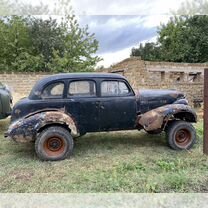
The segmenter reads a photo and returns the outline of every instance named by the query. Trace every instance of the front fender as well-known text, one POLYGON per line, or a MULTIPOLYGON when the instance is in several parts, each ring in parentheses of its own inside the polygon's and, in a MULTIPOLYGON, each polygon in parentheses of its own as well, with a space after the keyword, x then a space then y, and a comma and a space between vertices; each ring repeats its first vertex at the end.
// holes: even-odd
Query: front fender
POLYGON ((40 129, 44 127, 45 126, 53 124, 59 124, 66 125, 71 131, 72 136, 77 137, 75 136, 79 136, 79 134, 77 126, 71 115, 66 114, 65 112, 59 111, 49 111, 45 112, 41 112, 27 116, 23 118, 19 119, 11 124, 6 134, 6 136, 7 136, 18 142, 26 142, 35 140, 36 136, 40 129))
POLYGON ((138 116, 137 121, 137 126, 142 126, 146 131, 150 131, 157 130, 163 128, 164 123, 167 122, 168 122, 169 119, 177 119, 186 120, 190 122, 197 122, 197 116, 195 111, 189 106, 182 104, 169 104, 171 105, 167 105, 154 109, 143 114, 138 116))

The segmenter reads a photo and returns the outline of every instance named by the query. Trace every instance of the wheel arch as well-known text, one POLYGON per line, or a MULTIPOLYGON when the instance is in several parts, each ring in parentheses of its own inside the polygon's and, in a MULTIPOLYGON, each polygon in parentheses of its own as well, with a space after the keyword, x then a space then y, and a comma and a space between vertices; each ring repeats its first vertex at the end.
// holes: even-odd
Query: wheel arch
POLYGON ((178 112, 174 114, 173 114, 175 119, 183 120, 188 122, 195 123, 197 122, 197 118, 195 114, 189 111, 180 111, 182 112, 178 112))
POLYGON ((49 111, 42 113, 44 114, 40 120, 40 122, 37 129, 37 133, 38 133, 44 129, 51 126, 59 126, 63 127, 70 132, 73 137, 75 137, 79 136, 79 131, 76 123, 74 119, 71 115, 64 113, 66 112, 58 111, 49 111))
POLYGON ((14 122, 10 125, 8 130, 7 132, 7 136, 18 142, 26 142, 35 140, 37 135, 42 129, 52 125, 58 125, 64 127, 69 130, 72 136, 72 137, 76 137, 80 136, 79 130, 75 121, 72 116, 62 111, 46 111, 42 112, 34 113, 18 120, 14 122))
POLYGON ((181 104, 169 104, 171 105, 166 105, 149 111, 141 115, 139 115, 137 121, 136 126, 141 126, 147 131, 163 130, 168 122, 172 120, 184 120, 190 122, 197 122, 197 116, 195 111, 189 106, 181 104))
POLYGON ((48 123, 40 127, 37 131, 37 133, 39 133, 47 128, 55 126, 63 127, 64 128, 71 133, 71 128, 70 130, 69 126, 64 123, 48 123))

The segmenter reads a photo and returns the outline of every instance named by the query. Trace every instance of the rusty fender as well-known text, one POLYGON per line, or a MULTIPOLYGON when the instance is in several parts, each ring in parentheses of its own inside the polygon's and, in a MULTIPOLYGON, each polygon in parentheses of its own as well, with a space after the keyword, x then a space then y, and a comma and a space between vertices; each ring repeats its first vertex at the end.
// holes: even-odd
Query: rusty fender
POLYGON ((31 141, 35 140, 37 134, 40 129, 45 126, 51 124, 63 124, 68 126, 68 127, 71 131, 72 136, 77 137, 75 136, 79 136, 79 133, 76 125, 74 121, 71 116, 61 111, 49 111, 45 112, 41 112, 36 114, 32 114, 23 118, 19 119, 11 124, 6 134, 4 136, 9 137, 18 142, 22 142, 22 143, 31 141))
POLYGON ((169 104, 171 105, 166 105, 149 111, 143 114, 138 116, 136 126, 142 126, 146 131, 150 131, 157 130, 163 128, 166 123, 171 119, 176 119, 177 117, 174 116, 179 115, 183 113, 189 113, 187 114, 191 115, 191 119, 182 118, 178 117, 178 118, 183 119, 187 120, 191 122, 197 122, 197 116, 195 111, 191 109, 191 107, 187 105, 179 104, 169 104))

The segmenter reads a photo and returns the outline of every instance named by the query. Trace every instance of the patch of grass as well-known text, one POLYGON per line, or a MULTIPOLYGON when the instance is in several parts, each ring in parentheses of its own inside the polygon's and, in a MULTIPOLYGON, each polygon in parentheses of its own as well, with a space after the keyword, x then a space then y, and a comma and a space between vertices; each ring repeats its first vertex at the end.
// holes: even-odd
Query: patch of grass
POLYGON ((75 145, 74 155, 70 158, 63 161, 55 162, 43 162, 38 159, 35 153, 33 143, 23 144, 18 144, 3 138, 3 133, 6 129, 8 125, 8 121, 0 121, 0 192, 208 192, 208 158, 202 154, 202 140, 203 132, 202 123, 197 124, 198 141, 192 150, 180 152, 172 150, 167 146, 164 135, 149 135, 144 132, 132 131, 105 133, 88 134, 80 138, 75 145))
POLYGON ((158 166, 163 170, 168 171, 172 171, 176 170, 176 166, 175 162, 171 161, 159 160, 157 163, 158 166))
POLYGON ((172 174, 167 177, 165 177, 164 182, 166 185, 170 190, 183 192, 185 191, 187 186, 188 186, 190 181, 189 177, 186 176, 186 172, 180 172, 180 171, 177 173, 172 174))

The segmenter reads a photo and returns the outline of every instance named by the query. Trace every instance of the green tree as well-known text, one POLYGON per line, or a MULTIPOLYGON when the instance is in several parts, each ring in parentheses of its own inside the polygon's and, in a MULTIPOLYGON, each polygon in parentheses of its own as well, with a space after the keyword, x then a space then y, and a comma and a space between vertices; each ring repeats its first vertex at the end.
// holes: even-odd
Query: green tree
POLYGON ((51 69, 51 70, 66 71, 90 71, 94 70, 95 65, 101 60, 98 56, 94 55, 98 49, 98 41, 95 39, 94 34, 90 34, 88 30, 88 26, 81 28, 80 27, 74 15, 72 16, 68 16, 63 20, 61 24, 62 32, 62 38, 64 41, 64 51, 56 50, 55 47, 53 53, 54 59, 53 57, 52 63, 48 64, 51 69))
POLYGON ((21 17, 15 16, 10 17, 4 18, 0 20, 0 60, 1 64, 0 66, 1 70, 7 70, 12 69, 17 70, 18 67, 19 57, 22 53, 29 52, 31 49, 31 43, 26 23, 25 19, 21 17))
POLYGON ((169 23, 161 25, 158 31, 158 38, 156 43, 146 43, 144 46, 140 45, 140 47, 132 50, 131 56, 141 56, 144 60, 163 61, 182 62, 199 63, 199 62, 203 63, 208 61, 208 56, 207 52, 208 48, 208 16, 204 15, 197 15, 193 16, 177 16, 170 18, 169 23))
POLYGON ((131 56, 139 56, 144 60, 152 61, 156 60, 160 60, 161 56, 160 58, 160 48, 156 43, 152 42, 150 42, 143 44, 141 43, 139 47, 140 48, 132 48, 131 56))
POLYGON ((0 70, 17 71, 59 71, 63 72, 76 71, 86 71, 93 70, 95 66, 100 59, 99 57, 95 55, 98 48, 98 41, 95 39, 94 34, 90 34, 87 27, 81 28, 73 15, 62 19, 61 23, 58 23, 57 20, 51 18, 46 20, 30 17, 25 17, 13 16, 11 17, 5 17, 0 19, 0 70))
POLYGON ((60 25, 58 25, 57 20, 50 18, 47 20, 36 18, 32 18, 28 19, 28 23, 29 33, 31 39, 32 53, 33 55, 37 56, 41 55, 43 59, 45 64, 42 69, 42 70, 47 71, 49 71, 48 67, 48 63, 51 63, 53 58, 54 58, 53 53, 54 49, 60 51, 61 56, 62 55, 64 50, 64 40, 62 36, 63 31, 60 25))
POLYGON ((159 33, 159 42, 161 46, 161 55, 162 59, 167 61, 184 62, 208 62, 207 48, 208 50, 208 35, 207 31, 208 27, 208 16, 202 15, 198 16, 182 17, 176 17, 173 19, 171 19, 167 25, 163 25, 159 33))

